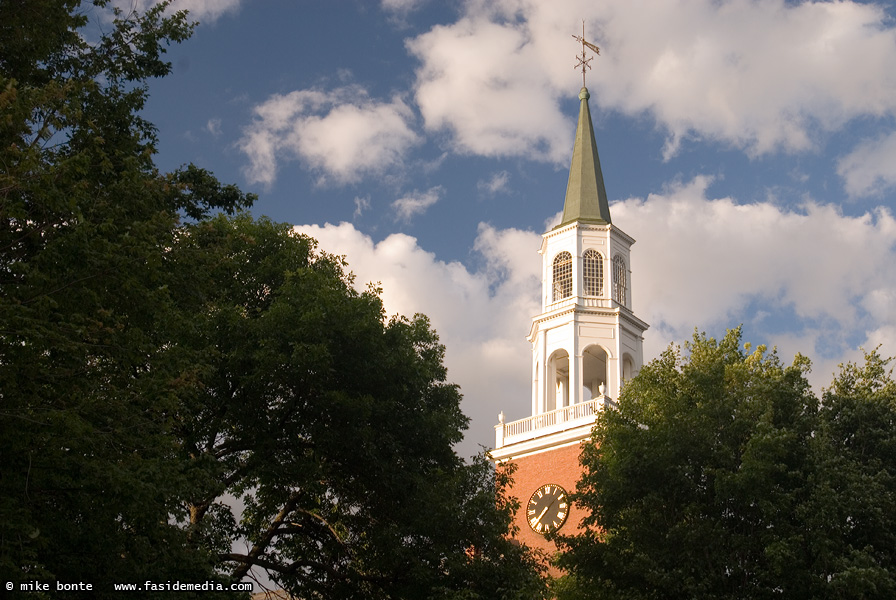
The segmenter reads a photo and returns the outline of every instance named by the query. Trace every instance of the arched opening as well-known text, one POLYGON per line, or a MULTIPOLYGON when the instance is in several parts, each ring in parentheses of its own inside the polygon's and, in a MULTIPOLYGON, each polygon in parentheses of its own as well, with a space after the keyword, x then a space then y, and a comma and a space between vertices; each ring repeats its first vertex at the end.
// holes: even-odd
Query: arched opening
POLYGON ((633 362, 632 357, 628 354, 624 354, 622 361, 622 376, 623 384, 628 381, 633 377, 633 362))
POLYGON ((583 255, 583 287, 585 296, 603 297, 603 258, 600 253, 593 249, 587 249, 583 255))
POLYGON ((572 255, 568 252, 564 251, 557 254, 553 261, 553 302, 572 296, 572 255))
POLYGON ((600 395, 600 385, 607 386, 608 382, 607 372, 608 360, 608 354, 603 348, 597 345, 591 345, 586 348, 583 353, 583 398, 588 399, 593 399, 600 395))
POLYGON ((550 384, 547 390, 545 401, 545 412, 550 411, 569 405, 569 354, 564 350, 558 350, 551 355, 548 364, 548 377, 547 382, 550 384))

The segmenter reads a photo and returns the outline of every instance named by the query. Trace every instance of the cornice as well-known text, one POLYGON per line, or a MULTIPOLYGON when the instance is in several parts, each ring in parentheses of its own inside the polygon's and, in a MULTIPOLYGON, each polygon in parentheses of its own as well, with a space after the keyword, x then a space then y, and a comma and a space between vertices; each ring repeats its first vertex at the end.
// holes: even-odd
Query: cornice
POLYGON ((634 315, 630 309, 620 306, 607 309, 598 309, 591 307, 584 307, 578 304, 571 304, 550 312, 539 315, 533 318, 527 339, 531 344, 540 325, 571 314, 604 317, 625 321, 629 325, 643 332, 649 329, 649 324, 634 315))
POLYGON ((534 438, 512 443, 489 451, 489 457, 496 462, 506 462, 518 458, 570 445, 577 444, 590 437, 595 421, 590 422, 567 430, 557 432, 534 438))
POLYGON ((616 226, 610 224, 609 228, 612 234, 614 233, 619 235, 621 237, 627 242, 629 246, 633 245, 636 241, 633 237, 626 233, 616 226))
POLYGON ((606 232, 615 229, 612 224, 606 223, 591 223, 580 221, 574 221, 561 226, 557 226, 556 228, 549 230, 542 234, 543 239, 559 236, 571 230, 577 229, 584 231, 593 231, 606 232))
POLYGON ((631 325, 641 330, 642 333, 648 329, 650 325, 636 316, 630 311, 626 310, 626 312, 621 314, 624 320, 625 320, 631 325))

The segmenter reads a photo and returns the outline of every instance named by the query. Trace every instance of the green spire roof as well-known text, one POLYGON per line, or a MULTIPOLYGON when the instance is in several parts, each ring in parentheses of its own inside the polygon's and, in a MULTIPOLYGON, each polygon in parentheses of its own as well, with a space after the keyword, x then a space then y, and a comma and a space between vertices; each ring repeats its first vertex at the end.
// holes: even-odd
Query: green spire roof
POLYGON ((576 221, 599 223, 611 223, 607 196, 604 185, 588 102, 590 95, 587 88, 583 87, 578 95, 581 101, 579 117, 575 140, 563 213, 560 226, 576 221))

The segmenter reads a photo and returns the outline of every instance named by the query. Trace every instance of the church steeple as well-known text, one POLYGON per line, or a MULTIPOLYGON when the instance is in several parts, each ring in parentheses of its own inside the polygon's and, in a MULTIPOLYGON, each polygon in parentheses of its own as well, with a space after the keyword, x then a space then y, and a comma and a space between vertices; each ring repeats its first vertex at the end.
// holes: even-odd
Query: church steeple
MULTIPOLYGON (((581 528, 587 515, 568 501, 567 490, 574 490, 583 473, 579 458, 583 444, 590 436, 599 412, 617 403, 625 382, 635 376, 643 363, 643 334, 649 325, 634 315, 632 301, 631 249, 635 240, 610 222, 609 208, 588 103, 590 95, 583 81, 590 59, 585 49, 599 55, 599 48, 584 39, 584 22, 582 36, 572 36, 583 45, 577 68, 582 68, 583 86, 579 95, 581 104, 561 224, 544 233, 539 253, 542 257, 542 286, 541 313, 533 318, 527 339, 532 344, 531 416, 507 423, 502 412, 495 430, 495 447, 489 455, 499 464, 513 461, 517 468, 509 492, 524 502, 514 518, 520 541, 551 556, 558 548, 545 534, 573 532, 581 528)), ((563 573, 551 566, 550 574, 557 577, 563 573)))
POLYGON ((611 223, 609 207, 595 139, 588 101, 590 94, 584 85, 579 93, 580 103, 580 110, 562 218, 559 227, 577 221, 596 224, 611 223))

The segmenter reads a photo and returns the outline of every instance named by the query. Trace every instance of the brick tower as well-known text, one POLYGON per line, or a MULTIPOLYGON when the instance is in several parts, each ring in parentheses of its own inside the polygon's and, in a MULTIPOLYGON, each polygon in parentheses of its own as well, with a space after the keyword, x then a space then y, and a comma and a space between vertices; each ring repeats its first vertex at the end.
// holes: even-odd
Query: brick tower
POLYGON ((492 458, 498 463, 512 462, 518 465, 511 494, 519 499, 522 507, 516 516, 522 542, 553 554, 557 548, 543 536, 558 529, 567 534, 578 528, 582 515, 568 503, 567 491, 573 491, 582 470, 578 462, 581 443, 589 436, 597 411, 613 404, 623 383, 637 373, 643 363, 642 338, 648 325, 632 313, 630 256, 634 239, 612 224, 588 103, 590 93, 584 86, 579 94, 580 110, 561 224, 544 233, 540 251, 543 263, 542 312, 533 319, 528 338, 532 345, 532 417, 507 423, 500 414, 492 458))

